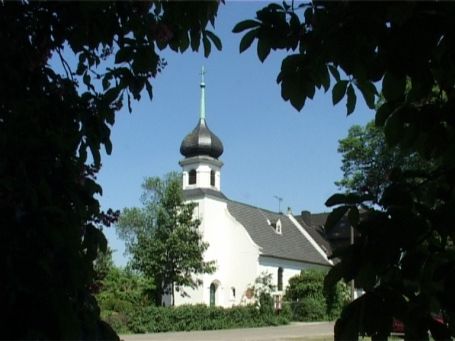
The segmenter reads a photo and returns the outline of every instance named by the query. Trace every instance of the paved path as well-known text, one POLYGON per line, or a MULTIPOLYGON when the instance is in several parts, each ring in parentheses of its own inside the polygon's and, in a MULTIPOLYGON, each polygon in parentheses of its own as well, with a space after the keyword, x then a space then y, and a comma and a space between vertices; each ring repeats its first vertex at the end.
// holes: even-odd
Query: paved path
POLYGON ((262 340, 273 341, 284 340, 288 341, 307 340, 333 340, 333 322, 313 322, 311 323, 292 323, 286 326, 254 328, 232 329, 223 330, 203 331, 180 332, 145 334, 121 335, 121 339, 125 341, 138 341, 153 340, 168 341, 172 340, 179 341, 218 341, 222 340, 226 341, 233 340, 253 341, 262 340))

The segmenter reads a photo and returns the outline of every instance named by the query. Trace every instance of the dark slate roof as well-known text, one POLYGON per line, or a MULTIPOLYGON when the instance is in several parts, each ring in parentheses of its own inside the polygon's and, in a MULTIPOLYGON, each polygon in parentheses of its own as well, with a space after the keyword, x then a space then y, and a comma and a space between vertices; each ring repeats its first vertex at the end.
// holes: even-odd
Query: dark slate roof
POLYGON ((232 216, 243 225, 254 242, 262 248, 263 255, 311 263, 316 264, 329 265, 326 259, 320 254, 303 234, 298 229, 287 216, 234 201, 227 200, 227 207, 232 216), (282 234, 276 233, 273 227, 268 224, 267 219, 275 223, 280 218, 282 226, 282 234))
MULTIPOLYGON (((328 240, 324 229, 322 224, 313 224, 313 218, 311 223, 306 222, 301 215, 297 215, 293 217, 299 222, 299 223, 311 236, 321 247, 328 255, 332 254, 332 248, 328 240)), ((324 222, 325 224, 325 219, 324 222)))
POLYGON ((184 200, 187 200, 194 199, 206 196, 210 196, 218 198, 224 200, 228 200, 227 198, 222 192, 208 188, 196 188, 194 189, 189 189, 183 190, 183 196, 184 200))
POLYGON ((189 157, 204 155, 210 156, 217 159, 223 152, 223 146, 221 140, 213 133, 209 129, 204 119, 200 119, 197 125, 192 132, 187 135, 184 139, 181 144, 180 151, 182 155, 188 158, 189 157))

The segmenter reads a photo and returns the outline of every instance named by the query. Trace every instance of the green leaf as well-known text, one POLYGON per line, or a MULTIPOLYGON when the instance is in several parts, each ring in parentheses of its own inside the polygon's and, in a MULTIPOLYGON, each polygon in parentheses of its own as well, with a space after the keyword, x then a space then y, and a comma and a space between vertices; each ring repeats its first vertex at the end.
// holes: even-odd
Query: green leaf
POLYGON ((110 87, 110 78, 109 76, 105 76, 102 81, 103 91, 104 89, 104 91, 110 87))
POLYGON ((245 20, 236 24, 232 31, 234 33, 238 33, 250 28, 254 28, 255 27, 260 26, 260 22, 253 20, 245 20))
POLYGON ((258 32, 258 29, 256 29, 250 31, 243 36, 240 42, 239 51, 241 53, 250 47, 252 43, 257 36, 258 32))
POLYGON ((180 46, 180 52, 184 52, 188 49, 190 42, 190 40, 187 32, 182 32, 180 38, 179 42, 180 46))
POLYGON ((148 81, 150 80, 146 80, 145 84, 146 90, 149 96, 150 100, 154 99, 153 98, 153 95, 152 86, 150 82, 148 81))
POLYGON ((101 157, 99 149, 92 143, 89 143, 89 147, 93 158, 95 167, 99 167, 101 162, 101 157))
POLYGON ((116 54, 115 59, 115 63, 117 64, 130 61, 132 59, 133 53, 133 48, 128 46, 120 49, 119 50, 116 54))
POLYGON ((104 143, 105 149, 107 154, 110 155, 111 155, 112 151, 112 141, 111 143, 110 139, 107 139, 104 143))
POLYGON ((367 194, 351 193, 343 194, 345 193, 338 193, 333 195, 326 201, 325 205, 329 207, 342 204, 351 205, 358 204, 373 199, 371 195, 367 194))
POLYGON ((375 107, 375 96, 377 93, 377 91, 373 83, 368 81, 358 81, 356 84, 363 96, 367 105, 370 109, 374 109, 375 107))
POLYGON ((325 65, 322 65, 319 72, 320 72, 321 83, 323 87, 325 92, 327 92, 330 87, 330 75, 328 69, 325 65))
POLYGON ((328 216, 326 221, 324 225, 324 228, 328 231, 329 231, 335 227, 336 225, 346 213, 350 208, 350 206, 341 206, 332 210, 332 211, 328 216))
POLYGON ((389 117, 393 110, 392 111, 393 106, 388 102, 383 103, 376 112, 375 119, 375 125, 378 127, 383 127, 385 123, 388 117, 389 117))
POLYGON ((384 97, 387 101, 391 101, 398 100, 404 96, 406 85, 406 77, 402 76, 398 76, 389 72, 386 72, 383 81, 382 86, 382 90, 384 97))
POLYGON ((356 104, 356 95, 353 87, 350 83, 347 89, 347 105, 346 103, 347 109, 347 115, 349 115, 354 111, 356 104))
POLYGON ((204 55, 206 58, 210 55, 211 49, 211 45, 209 39, 204 34, 203 38, 204 54, 204 55))
POLYGON ((266 39, 262 38, 263 39, 258 39, 257 49, 257 53, 259 58, 261 62, 264 62, 268 55, 269 55, 271 48, 269 43, 266 39))
POLYGON ((402 132, 403 124, 401 115, 399 115, 399 111, 403 109, 404 108, 400 108, 396 110, 395 110, 387 119, 384 126, 384 130, 385 136, 387 143, 391 145, 392 146, 397 145, 400 140, 402 136, 402 132))
POLYGON ((300 25, 301 25, 299 17, 293 12, 291 12, 289 13, 291 17, 289 23, 292 30, 296 31, 300 29, 300 25))
POLYGON ((104 93, 104 100, 108 102, 109 103, 111 103, 116 100, 119 95, 121 88, 120 86, 115 86, 117 87, 111 88, 108 91, 104 93))
POLYGON ((89 74, 87 73, 89 72, 86 72, 83 77, 83 83, 88 87, 90 87, 91 83, 91 78, 89 74))
POLYGON ((213 32, 206 30, 205 32, 210 39, 211 39, 218 51, 221 51, 222 49, 222 43, 218 36, 216 36, 213 32))
POLYGON ((194 31, 190 31, 190 41, 191 47, 193 51, 198 51, 200 44, 200 40, 201 36, 200 32, 193 30, 194 31))
POLYGON ((332 99, 333 105, 336 105, 344 96, 345 95, 348 83, 349 82, 345 80, 341 80, 336 83, 332 90, 332 99))
POLYGON ((339 82, 340 80, 340 75, 338 70, 334 65, 330 65, 329 63, 328 67, 330 72, 336 81, 339 82))

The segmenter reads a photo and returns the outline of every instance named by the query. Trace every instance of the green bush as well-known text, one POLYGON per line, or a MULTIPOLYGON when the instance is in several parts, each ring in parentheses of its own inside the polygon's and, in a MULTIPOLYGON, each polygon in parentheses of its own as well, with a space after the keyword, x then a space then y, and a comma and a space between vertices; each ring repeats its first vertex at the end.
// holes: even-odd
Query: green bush
POLYGON ((292 321, 322 321, 327 319, 326 311, 326 307, 324 303, 321 304, 321 300, 313 297, 309 297, 301 301, 290 302, 290 306, 292 313, 292 321))
POLYGON ((252 305, 244 306, 238 306, 230 308, 214 307, 209 307, 200 303, 199 305, 184 305, 176 307, 162 307, 150 306, 138 309, 133 315, 131 311, 124 316, 112 313, 104 318, 119 333, 132 333, 182 331, 199 330, 207 330, 250 327, 287 324, 289 321, 288 317, 291 314, 283 314, 277 315, 266 309, 261 310, 259 306, 252 305))
POLYGON ((338 317, 342 308, 346 303, 346 285, 342 283, 338 283, 338 285, 330 290, 324 291, 324 279, 327 271, 315 269, 309 269, 307 270, 302 270, 300 274, 291 278, 285 294, 285 300, 289 301, 289 306, 292 313, 292 320, 299 321, 310 321, 331 320, 338 317))

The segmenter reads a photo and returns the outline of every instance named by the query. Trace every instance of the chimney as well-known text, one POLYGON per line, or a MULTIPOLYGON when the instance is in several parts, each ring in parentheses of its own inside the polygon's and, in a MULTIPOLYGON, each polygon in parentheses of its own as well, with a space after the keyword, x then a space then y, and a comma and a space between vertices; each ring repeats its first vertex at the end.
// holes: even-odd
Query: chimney
POLYGON ((301 216, 306 225, 311 225, 311 212, 307 211, 302 211, 301 214, 301 216))

